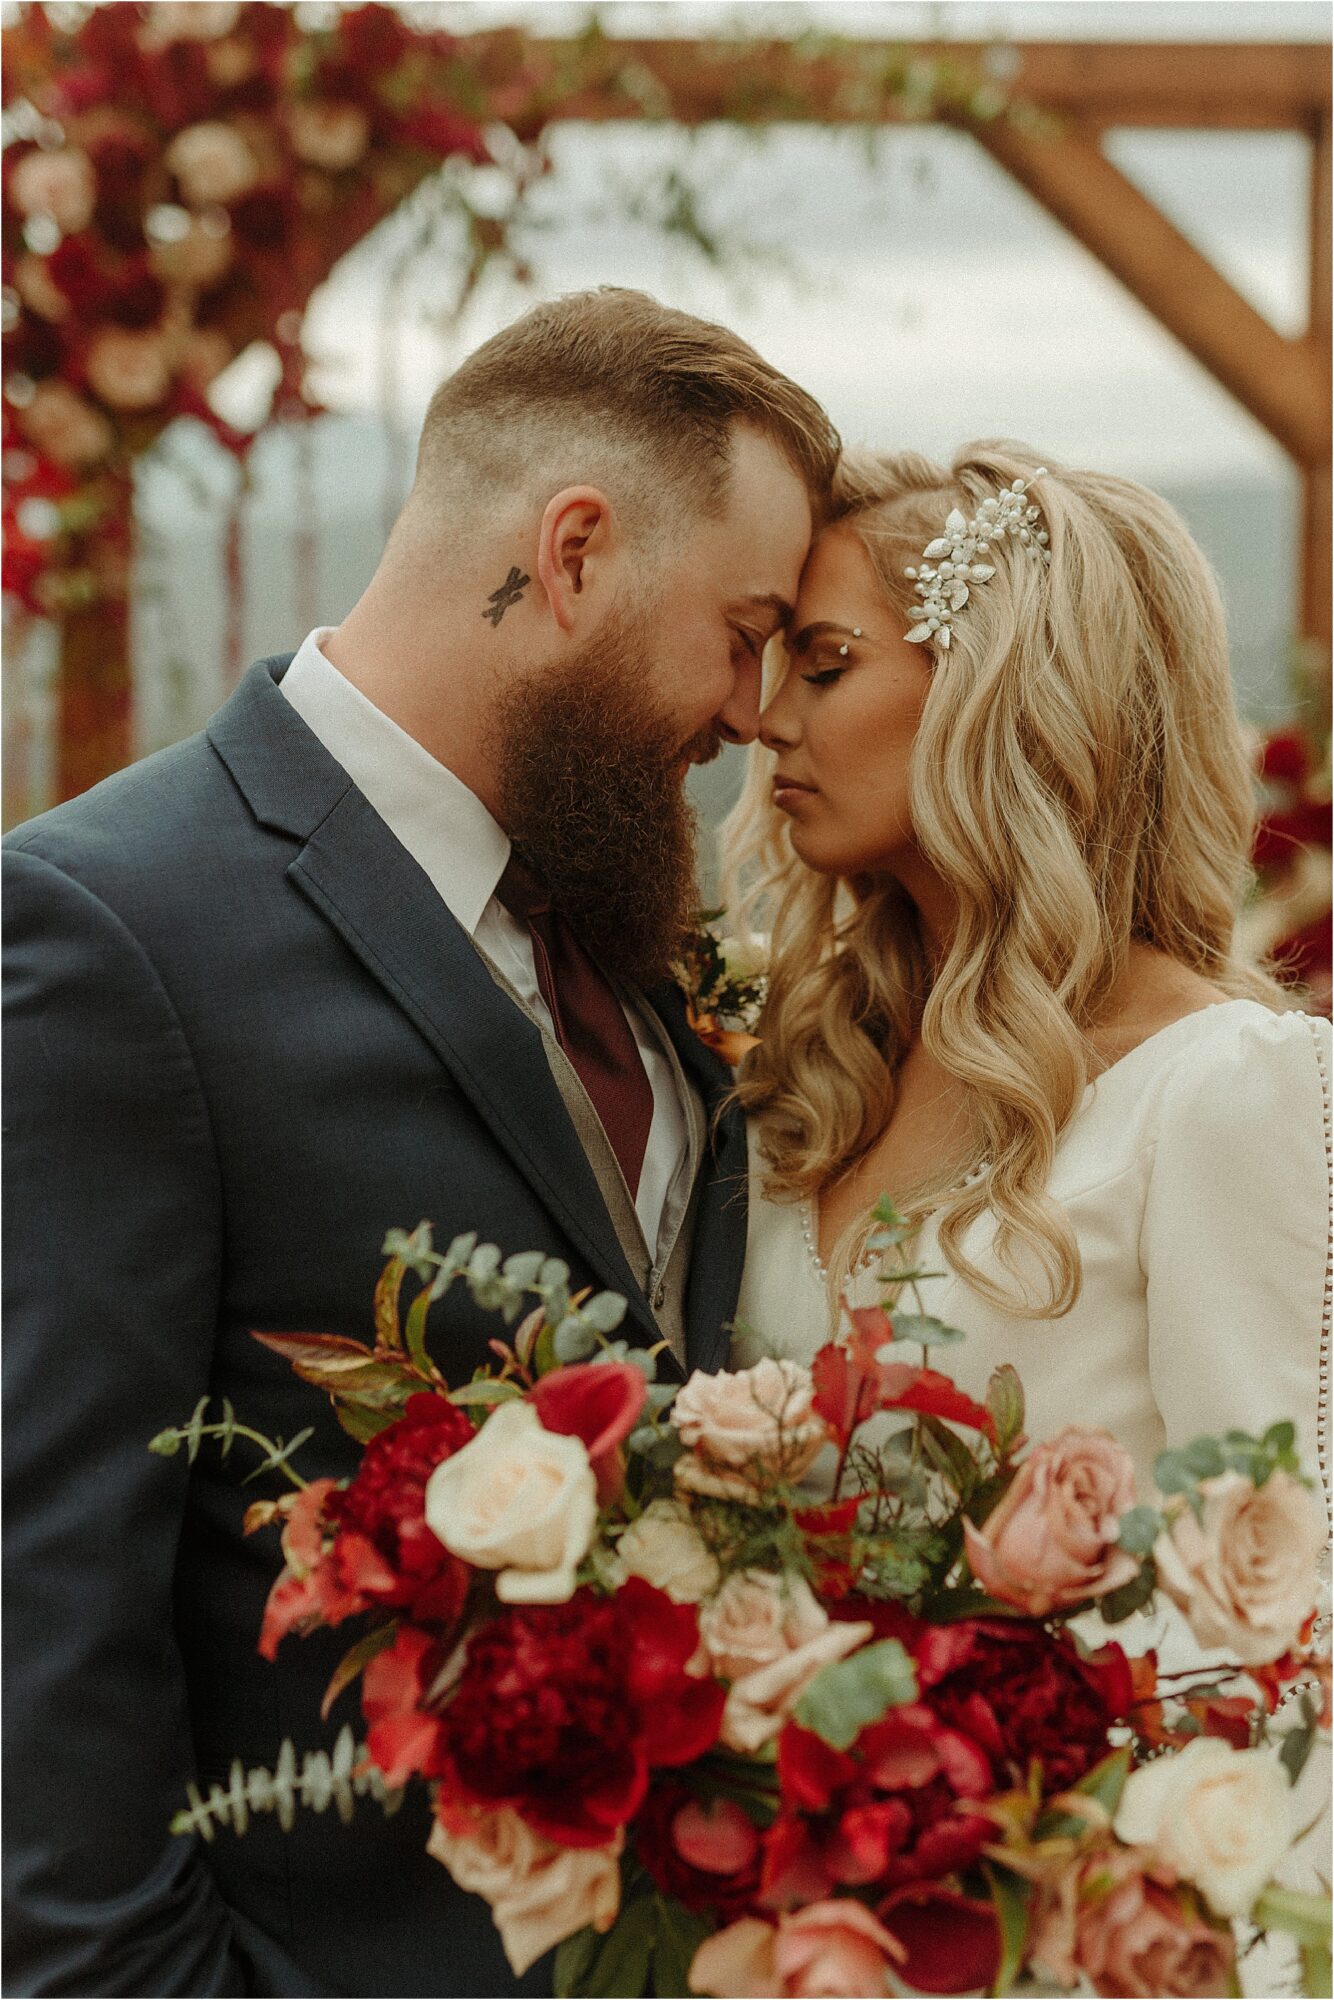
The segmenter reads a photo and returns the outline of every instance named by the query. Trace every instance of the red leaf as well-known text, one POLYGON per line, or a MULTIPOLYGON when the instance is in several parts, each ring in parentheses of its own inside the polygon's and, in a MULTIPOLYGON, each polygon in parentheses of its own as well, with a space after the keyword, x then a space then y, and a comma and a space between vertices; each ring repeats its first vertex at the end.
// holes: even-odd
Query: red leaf
POLYGON ((912 1410, 945 1419, 982 1432, 995 1443, 995 1420, 986 1408, 961 1392, 949 1378, 935 1370, 902 1364, 890 1364, 881 1371, 886 1379, 879 1408, 912 1410))

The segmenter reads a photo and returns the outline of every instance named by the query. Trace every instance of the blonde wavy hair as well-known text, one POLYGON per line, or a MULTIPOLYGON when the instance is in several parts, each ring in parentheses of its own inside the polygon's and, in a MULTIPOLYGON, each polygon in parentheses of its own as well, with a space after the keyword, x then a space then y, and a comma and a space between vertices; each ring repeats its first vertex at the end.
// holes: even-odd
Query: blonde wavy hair
MULTIPOLYGON (((956 901, 958 920, 939 966, 929 964, 913 904, 891 877, 840 882, 800 863, 769 793, 774 754, 755 744, 744 791, 723 829, 724 894, 738 924, 772 928, 770 989, 757 1047, 743 1065, 735 1095, 760 1121, 768 1194, 810 1198, 854 1166, 884 1131, 895 1101, 895 1068, 915 1037, 968 1092, 972 1120, 966 1148, 945 1171, 893 1196, 914 1225, 938 1210, 940 1249, 949 1266, 992 1302, 1029 1318, 1059 1318, 1078 1298, 1080 1255, 1066 1212, 1046 1194, 1056 1146, 1095 1069, 1089 1035, 1136 939, 1155 947, 1230 995, 1284 1009, 1283 990, 1238 954, 1233 935, 1249 880, 1256 791, 1232 690, 1223 610, 1213 573, 1180 518, 1160 497, 1123 477, 1059 468, 1018 442, 967 445, 947 470, 918 454, 847 454, 836 480, 831 518, 858 536, 905 633, 917 609, 905 574, 957 506, 966 516, 1018 476, 1028 481, 1051 540, 1049 568, 1004 540, 989 554, 996 576, 973 592, 933 673, 910 762, 909 793, 915 844, 956 901), (1009 1283, 999 1284, 963 1252, 968 1227, 988 1209, 998 1222, 993 1248, 1009 1283)), ((830 1260, 833 1297, 865 1254, 869 1221, 848 1228, 830 1260)))

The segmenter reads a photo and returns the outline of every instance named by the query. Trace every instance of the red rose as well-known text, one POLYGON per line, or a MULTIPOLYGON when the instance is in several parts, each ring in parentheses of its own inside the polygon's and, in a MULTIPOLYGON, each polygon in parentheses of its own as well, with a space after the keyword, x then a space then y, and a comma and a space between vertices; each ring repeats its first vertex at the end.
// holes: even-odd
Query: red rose
POLYGON ((739 1806, 722 1799, 702 1802, 682 1784, 668 1783, 654 1788, 634 1825, 637 1856, 660 1889, 693 1911, 707 1910, 723 1925, 750 1908, 758 1891, 762 1853, 759 1831, 739 1806))
POLYGON ((637 1424, 647 1397, 647 1382, 642 1372, 631 1363, 604 1362, 563 1366, 540 1378, 528 1395, 545 1430, 582 1439, 598 1481, 599 1500, 605 1505, 618 1494, 625 1478, 621 1446, 637 1424))
POLYGON ((914 1649, 919 1688, 934 1713, 984 1746, 1004 1780, 1022 1785, 1031 1759, 1041 1760, 1044 1792, 1051 1793, 1073 1786, 1108 1751, 1107 1731, 1130 1707, 1134 1697, 1129 1667, 1121 1647, 1112 1643, 1088 1660, 1081 1659, 1072 1641, 1028 1620, 970 1619, 924 1629, 914 1649))
POLYGON ((424 1392, 410 1397, 403 1417, 368 1441, 357 1473, 345 1491, 331 1494, 326 1514, 338 1527, 333 1556, 345 1584, 361 1593, 369 1604, 408 1611, 420 1622, 452 1622, 460 1613, 467 1590, 469 1570, 441 1544, 425 1522, 424 1487, 435 1468, 474 1438, 473 1425, 461 1409, 440 1396, 424 1392))
POLYGON ((447 1794, 478 1805, 511 1805, 538 1831, 567 1846, 601 1846, 636 1813, 645 1795, 649 1765, 690 1761, 716 1742, 725 1693, 720 1684, 685 1674, 698 1637, 695 1613, 633 1577, 614 1598, 600 1598, 585 1588, 561 1605, 507 1608, 471 1636, 458 1685, 444 1714, 448 1753, 447 1794))

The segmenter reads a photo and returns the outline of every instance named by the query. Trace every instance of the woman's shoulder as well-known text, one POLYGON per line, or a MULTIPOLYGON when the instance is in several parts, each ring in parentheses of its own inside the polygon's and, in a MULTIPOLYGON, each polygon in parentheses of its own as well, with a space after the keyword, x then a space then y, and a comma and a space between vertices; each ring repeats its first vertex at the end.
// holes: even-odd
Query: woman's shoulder
POLYGON ((1138 1096, 1143 1117, 1141 1140, 1202 1155, 1239 1155, 1236 1164, 1256 1164, 1261 1153, 1272 1163, 1280 1150, 1288 1149, 1295 1164, 1320 1151, 1328 1162, 1330 1147, 1331 1023, 1297 1011, 1277 1012, 1252 999, 1232 999, 1203 1007, 1163 1027, 1099 1079, 1098 1094, 1115 1098, 1125 1093, 1138 1096))

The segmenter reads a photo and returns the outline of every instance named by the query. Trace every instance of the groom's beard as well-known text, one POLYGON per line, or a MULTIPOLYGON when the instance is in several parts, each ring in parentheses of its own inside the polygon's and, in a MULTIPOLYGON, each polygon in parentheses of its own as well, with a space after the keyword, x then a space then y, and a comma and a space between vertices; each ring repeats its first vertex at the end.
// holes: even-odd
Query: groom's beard
POLYGON ((682 785, 686 758, 704 762, 722 746, 714 729, 685 742, 644 688, 644 672, 653 644, 645 621, 611 617, 595 639, 555 670, 547 666, 524 678, 501 703, 496 776, 499 819, 549 888, 553 902, 603 969, 631 984, 649 987, 669 973, 697 907, 695 814, 682 785))

